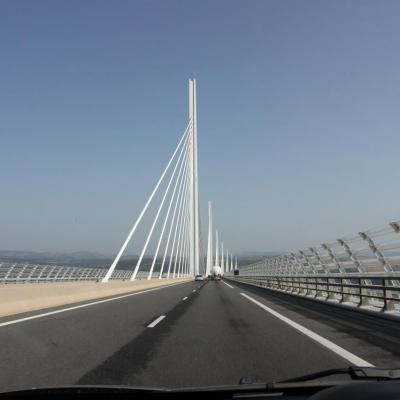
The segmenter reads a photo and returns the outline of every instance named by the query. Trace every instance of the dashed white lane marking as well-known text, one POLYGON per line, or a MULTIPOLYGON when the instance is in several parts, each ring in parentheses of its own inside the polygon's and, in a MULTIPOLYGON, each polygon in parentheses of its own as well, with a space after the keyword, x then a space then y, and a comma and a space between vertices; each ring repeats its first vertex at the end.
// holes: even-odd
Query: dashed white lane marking
POLYGON ((153 328, 160 322, 165 318, 165 315, 161 315, 148 325, 147 328, 153 328))
POLYGON ((251 301, 258 306, 289 325, 295 329, 299 331, 318 343, 332 351, 343 358, 347 360, 356 366, 361 367, 374 367, 374 365, 362 359, 325 338, 286 317, 249 296, 244 293, 239 293, 244 297, 251 301))
POLYGON ((6 326, 30 320, 43 317, 60 313, 90 306, 103 303, 112 301, 127 297, 133 296, 153 291, 162 289, 184 283, 186 282, 179 282, 176 283, 160 287, 149 289, 127 294, 114 297, 106 299, 93 302, 87 303, 80 305, 61 309, 49 312, 39 314, 23 318, 21 318, 1 323, 0 322, 0 327, 6 326))
POLYGON ((235 288, 233 286, 229 284, 224 281, 222 281, 223 283, 232 289, 235 288))
POLYGON ((184 297, 182 300, 184 301, 188 299, 188 297, 184 297))

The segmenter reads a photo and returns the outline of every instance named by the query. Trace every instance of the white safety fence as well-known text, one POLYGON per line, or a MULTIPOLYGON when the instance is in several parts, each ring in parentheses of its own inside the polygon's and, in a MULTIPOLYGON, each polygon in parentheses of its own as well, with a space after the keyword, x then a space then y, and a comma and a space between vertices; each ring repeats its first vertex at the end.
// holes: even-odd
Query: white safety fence
MULTIPOLYGON (((23 283, 55 282, 72 281, 99 281, 106 275, 107 268, 76 267, 72 266, 50 265, 23 263, 18 263, 0 262, 0 284, 23 283)), ((111 280, 126 280, 130 279, 132 275, 132 271, 128 270, 114 270, 111 280)), ((147 279, 148 275, 148 271, 140 271, 137 275, 136 279, 147 279)), ((154 276, 155 279, 160 276, 154 276)), ((165 273, 162 277, 166 277, 165 273)))
POLYGON ((267 257, 256 263, 240 267, 236 272, 228 272, 226 276, 231 276, 235 279, 286 292, 335 302, 346 303, 361 307, 368 307, 372 309, 398 313, 400 308, 400 221, 392 222, 385 226, 360 232, 356 235, 345 237, 310 248, 277 256, 267 257))

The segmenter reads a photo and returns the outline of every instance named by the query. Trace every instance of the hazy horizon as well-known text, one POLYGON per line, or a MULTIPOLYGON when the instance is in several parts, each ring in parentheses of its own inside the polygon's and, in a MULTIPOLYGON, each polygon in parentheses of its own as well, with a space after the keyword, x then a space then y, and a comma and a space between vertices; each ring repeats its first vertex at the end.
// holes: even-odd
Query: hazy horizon
MULTIPOLYGON (((4 253, 16 253, 14 254, 32 253, 38 255, 44 254, 65 256, 80 255, 84 255, 103 258, 111 259, 115 258, 116 254, 107 254, 103 253, 84 250, 73 251, 69 252, 50 251, 46 251, 24 250, 0 249, 0 261, 4 253)), ((237 253, 236 256, 240 258, 243 257, 254 257, 274 255, 281 254, 285 252, 261 251, 247 252, 237 253)), ((124 253, 121 258, 135 258, 139 257, 139 254, 128 253, 124 253)), ((143 258, 150 258, 154 257, 154 253, 146 253, 143 258)), ((158 255, 158 259, 163 257, 163 255, 158 255)))

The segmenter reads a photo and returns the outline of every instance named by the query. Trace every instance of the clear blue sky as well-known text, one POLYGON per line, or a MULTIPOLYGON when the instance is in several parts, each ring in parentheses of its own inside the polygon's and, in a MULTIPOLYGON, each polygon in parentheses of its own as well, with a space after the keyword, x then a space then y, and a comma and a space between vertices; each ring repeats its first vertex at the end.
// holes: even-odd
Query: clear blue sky
POLYGON ((208 198, 213 200, 216 221, 229 248, 236 252, 259 250, 294 250, 400 218, 400 1, 203 1, 13 1, 3 0, 0 5, 0 191, 0 249, 65 251, 88 250, 109 254, 115 253, 155 183, 187 122, 187 79, 194 76, 198 81, 198 98, 200 185, 203 218, 208 198))

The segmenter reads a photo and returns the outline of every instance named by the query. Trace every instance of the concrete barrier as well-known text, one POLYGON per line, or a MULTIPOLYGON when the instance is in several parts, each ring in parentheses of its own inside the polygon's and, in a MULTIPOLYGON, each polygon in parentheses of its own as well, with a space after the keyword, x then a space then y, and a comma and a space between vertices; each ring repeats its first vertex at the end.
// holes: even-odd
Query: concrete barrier
POLYGON ((193 278, 176 278, 174 279, 162 279, 127 281, 112 281, 108 283, 92 282, 75 282, 53 283, 27 284, 22 284, 0 285, 0 317, 11 315, 63 305, 118 295, 157 287, 170 285, 175 283, 191 281, 193 278))

